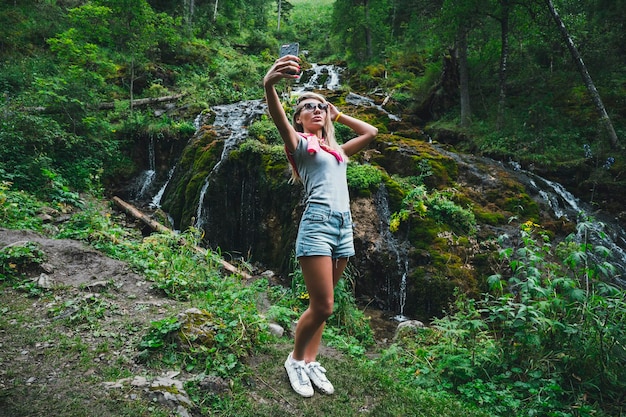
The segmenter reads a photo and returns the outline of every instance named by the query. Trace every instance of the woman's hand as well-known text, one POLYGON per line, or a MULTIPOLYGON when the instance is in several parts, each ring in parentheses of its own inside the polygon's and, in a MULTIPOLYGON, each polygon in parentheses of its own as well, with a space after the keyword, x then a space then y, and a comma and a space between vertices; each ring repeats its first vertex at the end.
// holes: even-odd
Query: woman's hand
POLYGON ((329 116, 333 122, 334 121, 335 121, 340 112, 336 106, 329 102, 328 101, 329 109, 329 116))
POLYGON ((300 69, 300 58, 293 55, 287 55, 276 60, 265 76, 263 80, 264 87, 268 87, 273 85, 284 78, 291 79, 295 79, 299 78, 300 69))

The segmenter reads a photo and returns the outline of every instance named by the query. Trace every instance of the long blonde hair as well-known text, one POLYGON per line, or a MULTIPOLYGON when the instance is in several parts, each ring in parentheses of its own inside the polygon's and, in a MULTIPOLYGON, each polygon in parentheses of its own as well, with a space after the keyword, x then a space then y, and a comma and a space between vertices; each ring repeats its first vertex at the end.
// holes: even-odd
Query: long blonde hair
MULTIPOLYGON (((296 121, 298 116, 303 108, 302 102, 308 99, 313 99, 325 104, 329 104, 325 97, 319 94, 311 92, 303 92, 297 100, 292 120, 292 124, 296 131, 304 133, 303 126, 296 121)), ((329 116, 331 112, 327 111, 326 113, 326 117, 322 131, 322 137, 325 138, 329 147, 343 154, 343 151, 337 142, 335 136, 335 130, 333 122, 329 116)))
MULTIPOLYGON (((322 130, 322 136, 326 141, 327 145, 332 149, 340 153, 346 162, 349 159, 336 140, 334 124, 330 116, 330 111, 326 111, 326 116, 322 130)), ((303 108, 302 101, 309 99, 313 99, 325 104, 329 104, 325 97, 319 94, 311 92, 303 92, 297 100, 292 119, 292 125, 297 132, 304 133, 303 125, 297 122, 298 115, 299 115, 303 108)), ((291 182, 296 182, 300 181, 299 175, 292 165, 291 167, 291 182)))

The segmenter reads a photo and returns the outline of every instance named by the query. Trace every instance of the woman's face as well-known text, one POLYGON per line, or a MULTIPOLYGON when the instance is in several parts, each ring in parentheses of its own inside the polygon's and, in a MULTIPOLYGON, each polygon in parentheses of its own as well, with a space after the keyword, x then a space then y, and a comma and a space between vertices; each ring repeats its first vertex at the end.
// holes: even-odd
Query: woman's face
POLYGON ((323 103, 318 100, 312 98, 303 100, 298 106, 300 111, 296 118, 296 122, 302 125, 305 132, 316 132, 323 128, 328 114, 328 103, 323 103))

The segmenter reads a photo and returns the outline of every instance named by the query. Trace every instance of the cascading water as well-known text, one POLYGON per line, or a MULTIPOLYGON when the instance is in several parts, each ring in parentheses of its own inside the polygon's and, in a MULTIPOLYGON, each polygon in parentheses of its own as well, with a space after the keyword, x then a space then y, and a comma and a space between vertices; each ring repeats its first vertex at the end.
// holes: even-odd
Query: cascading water
POLYGON ((389 222, 391 218, 391 212, 389 206, 386 187, 382 183, 375 197, 377 211, 379 219, 379 232, 388 251, 395 256, 395 264, 385 272, 387 292, 389 298, 388 303, 390 307, 397 306, 399 313, 392 318, 400 322, 410 319, 404 315, 404 309, 406 304, 407 292, 408 257, 405 249, 400 245, 395 237, 390 231, 389 222), (399 290, 396 290, 394 278, 399 278, 400 283, 399 290), (396 273, 399 277, 393 277, 396 273))
POLYGON ((137 189, 134 196, 136 199, 140 199, 144 197, 146 193, 149 189, 153 182, 156 175, 155 148, 154 138, 151 134, 150 137, 148 151, 148 163, 149 167, 148 170, 144 170, 139 176, 137 180, 137 189))
POLYGON ((356 106, 373 107, 377 109, 383 113, 387 114, 390 120, 396 121, 400 121, 402 119, 395 115, 391 114, 384 109, 382 105, 377 105, 372 99, 350 92, 346 97, 346 103, 352 104, 356 106))
POLYGON ((310 70, 306 70, 298 80, 293 84, 293 93, 296 94, 306 91, 310 91, 316 89, 323 89, 332 91, 337 90, 340 86, 340 75, 341 69, 333 65, 324 65, 312 64, 312 68, 310 70))
POLYGON ((150 208, 160 208, 160 203, 166 189, 175 171, 176 167, 176 164, 175 166, 171 168, 168 174, 168 177, 166 181, 162 186, 157 193, 152 199, 151 203, 150 204, 150 208))
POLYGON ((587 227, 577 228, 577 239, 582 242, 589 242, 606 247, 611 253, 611 262, 617 269, 617 275, 613 278, 621 287, 626 287, 626 237, 626 232, 620 227, 618 223, 610 219, 599 219, 589 215, 587 207, 560 184, 541 177, 531 172, 524 171, 516 167, 516 171, 520 172, 529 179, 527 185, 531 190, 536 192, 552 210, 556 218, 563 218, 580 224, 584 222, 587 227))
POLYGON ((560 184, 546 179, 532 172, 523 170, 518 162, 512 161, 505 164, 486 158, 463 156, 450 152, 439 146, 435 146, 438 151, 465 166, 475 175, 481 176, 474 167, 479 160, 487 164, 499 165, 513 174, 526 188, 530 195, 537 195, 544 204, 552 210, 554 218, 559 219, 563 218, 569 221, 576 222, 579 226, 584 223, 587 227, 577 227, 578 233, 577 239, 581 242, 588 242, 606 247, 611 253, 610 263, 616 267, 616 274, 613 278, 616 284, 626 288, 626 233, 616 220, 605 218, 595 218, 589 215, 589 211, 587 205, 581 202, 560 184))
POLYGON ((211 178, 231 152, 248 137, 248 126, 257 119, 266 113, 266 106, 262 100, 252 100, 239 102, 233 104, 217 106, 212 108, 216 115, 213 125, 219 136, 224 137, 224 145, 220 159, 211 170, 205 179, 200 195, 196 212, 196 222, 195 227, 199 229, 203 226, 205 216, 210 214, 204 212, 204 198, 209 187, 211 178))

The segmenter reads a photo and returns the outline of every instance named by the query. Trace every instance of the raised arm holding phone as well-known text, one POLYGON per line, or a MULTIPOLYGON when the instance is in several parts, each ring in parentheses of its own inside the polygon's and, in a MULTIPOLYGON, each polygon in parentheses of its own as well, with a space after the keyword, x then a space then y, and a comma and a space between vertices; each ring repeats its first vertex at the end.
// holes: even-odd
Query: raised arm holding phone
POLYGON ((341 277, 350 257, 355 254, 353 240, 352 222, 346 174, 348 158, 367 146, 375 137, 378 131, 376 127, 341 112, 321 95, 309 92, 303 93, 297 100, 292 120, 288 120, 275 87, 282 79, 298 79, 301 70, 296 48, 296 54, 286 53, 276 60, 264 77, 263 82, 268 110, 283 140, 292 171, 292 179, 303 182, 306 206, 300 222, 296 242, 296 256, 301 267, 306 287, 309 294, 309 305, 298 321, 295 333, 294 349, 289 355, 284 365, 293 389, 304 398, 314 396, 313 384, 321 393, 332 394, 335 389, 326 376, 326 369, 316 361, 326 320, 334 311, 334 288, 341 277), (341 123, 354 130, 356 137, 341 145, 336 142, 333 122, 341 123))

